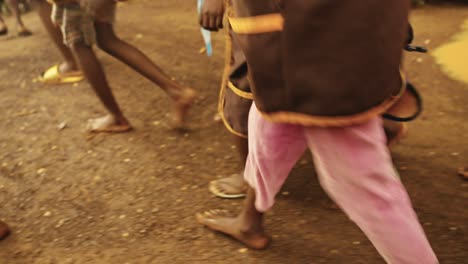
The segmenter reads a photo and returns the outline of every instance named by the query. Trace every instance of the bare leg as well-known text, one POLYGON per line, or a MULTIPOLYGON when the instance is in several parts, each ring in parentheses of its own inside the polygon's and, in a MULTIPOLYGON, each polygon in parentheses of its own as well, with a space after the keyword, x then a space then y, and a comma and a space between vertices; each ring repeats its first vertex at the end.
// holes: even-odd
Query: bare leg
POLYGON ((81 43, 73 44, 72 50, 76 59, 80 64, 84 74, 100 100, 104 105, 110 115, 104 117, 99 119, 91 120, 87 129, 92 132, 124 132, 130 130, 131 127, 117 103, 106 78, 104 71, 94 52, 91 47, 81 43))
POLYGON ((7 224, 1 221, 0 222, 0 240, 2 240, 6 238, 10 233, 10 230, 7 224))
POLYGON ((383 120, 383 124, 385 133, 387 140, 387 144, 388 146, 392 146, 397 143, 407 135, 407 127, 406 123, 398 122, 390 120, 384 119, 383 120))
POLYGON ((62 34, 60 28, 54 25, 51 20, 51 15, 52 9, 51 5, 44 0, 38 0, 38 10, 40 18, 50 37, 54 43, 61 53, 64 60, 64 62, 60 64, 59 69, 59 73, 64 73, 71 72, 79 70, 78 65, 76 62, 70 49, 63 44, 63 39, 62 34))
POLYGON ((18 35, 21 36, 29 36, 32 34, 31 31, 26 28, 22 20, 21 15, 18 4, 17 0, 6 0, 6 2, 9 8, 16 20, 16 21, 18 28, 18 35))
POLYGON ((234 238, 247 246, 247 247, 255 249, 265 249, 269 244, 270 238, 264 234, 263 219, 263 213, 259 212, 255 207, 255 191, 249 187, 243 210, 237 217, 227 217, 225 211, 219 210, 213 210, 198 214, 196 216, 199 223, 206 226, 211 229, 228 235, 234 238))
MULTIPOLYGON (((243 175, 243 171, 241 173, 232 175, 232 176, 216 180, 210 182, 209 189, 212 193, 220 197, 225 198, 240 198, 245 197, 245 194, 247 186, 244 180, 243 175)), ((246 162, 248 153, 248 139, 234 135, 234 142, 239 154, 241 162, 243 168, 246 162)))
POLYGON ((267 211, 273 205, 275 197, 291 170, 306 148, 306 141, 302 134, 304 129, 298 126, 276 123, 267 122, 262 118, 255 105, 253 105, 249 115, 248 131, 249 135, 249 154, 246 164, 245 177, 250 184, 255 186, 255 192, 253 188, 248 189, 243 210, 237 217, 226 217, 222 211, 209 211, 202 214, 197 214, 197 218, 198 222, 216 231, 222 232, 231 236, 251 248, 258 249, 262 249, 267 247, 270 240, 264 233, 263 224, 263 212, 267 211))
POLYGON ((4 35, 8 33, 8 30, 6 25, 0 13, 0 35, 4 35))
POLYGON ((96 22, 97 40, 99 45, 105 52, 118 59, 129 66, 142 75, 161 87, 174 101, 174 125, 178 127, 182 126, 187 112, 195 98, 195 93, 193 89, 181 85, 174 81, 146 56, 141 51, 118 38, 115 34, 112 25, 108 23, 96 22))
POLYGON ((237 136, 234 136, 234 141, 239 153, 240 159, 243 165, 245 165, 245 161, 246 162, 249 150, 248 147, 248 139, 246 138, 241 137, 237 136))

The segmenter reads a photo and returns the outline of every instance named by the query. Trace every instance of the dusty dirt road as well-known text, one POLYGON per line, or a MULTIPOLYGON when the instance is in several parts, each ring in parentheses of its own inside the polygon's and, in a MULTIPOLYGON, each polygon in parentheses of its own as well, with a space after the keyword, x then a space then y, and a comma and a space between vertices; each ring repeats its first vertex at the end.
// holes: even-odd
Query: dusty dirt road
MULTIPOLYGON (((11 237, 0 243, 0 264, 97 263, 128 264, 145 263, 269 263, 384 263, 376 251, 361 232, 341 212, 331 208, 329 200, 319 186, 308 155, 294 170, 274 208, 267 218, 266 227, 275 240, 270 249, 261 252, 243 251, 241 245, 198 225, 194 218, 196 212, 213 208, 237 210, 242 202, 218 199, 208 194, 207 185, 210 180, 238 172, 240 166, 229 135, 220 123, 214 122, 218 90, 223 64, 223 37, 221 32, 215 38, 215 57, 209 58, 197 52, 202 45, 193 1, 181 0, 161 1, 139 0, 120 7, 117 30, 123 38, 139 47, 176 78, 200 90, 200 97, 191 116, 191 132, 184 134, 175 133, 167 128, 168 103, 163 92, 121 64, 99 52, 116 95, 136 130, 128 134, 87 136, 83 131, 86 120, 104 112, 86 81, 78 85, 46 86, 31 82, 38 73, 61 60, 34 13, 26 14, 25 21, 36 34, 28 39, 0 37, 0 217, 11 225, 13 232, 11 237), (56 128, 64 121, 67 127, 62 130, 56 128)), ((450 79, 442 73, 430 55, 410 54, 407 59, 409 78, 420 88, 425 100, 425 111, 422 117, 411 125, 410 136, 392 150, 395 161, 430 240, 442 263, 462 263, 468 259, 468 183, 457 176, 456 169, 468 162, 468 85, 450 79)), ((425 44, 431 49, 449 41, 468 17, 468 6, 428 6, 414 11, 412 19, 416 32, 416 43, 425 44)))

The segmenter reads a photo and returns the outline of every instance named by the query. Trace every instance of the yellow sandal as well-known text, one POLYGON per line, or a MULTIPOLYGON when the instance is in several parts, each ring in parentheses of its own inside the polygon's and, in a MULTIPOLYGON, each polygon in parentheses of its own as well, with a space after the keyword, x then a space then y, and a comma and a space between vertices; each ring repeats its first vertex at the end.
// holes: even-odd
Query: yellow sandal
POLYGON ((39 82, 46 84, 63 84, 76 83, 81 81, 85 78, 84 77, 83 73, 80 71, 75 71, 67 73, 63 73, 63 74, 59 72, 59 66, 58 64, 53 66, 43 73, 38 79, 39 82))

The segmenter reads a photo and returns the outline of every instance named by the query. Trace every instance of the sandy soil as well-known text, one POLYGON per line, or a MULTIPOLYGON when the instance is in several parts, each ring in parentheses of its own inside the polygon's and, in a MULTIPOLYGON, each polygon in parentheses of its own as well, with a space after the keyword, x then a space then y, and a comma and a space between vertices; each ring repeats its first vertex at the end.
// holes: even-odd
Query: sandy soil
MULTIPOLYGON (((215 57, 209 58, 197 52, 202 45, 193 1, 182 0, 160 1, 140 0, 121 6, 116 30, 123 38, 139 47, 177 79, 198 89, 201 95, 191 117, 191 131, 183 135, 167 129, 169 105, 165 93, 109 56, 99 52, 116 95, 136 130, 128 134, 87 136, 84 132, 85 121, 104 112, 86 81, 77 85, 47 86, 31 82, 40 72, 61 60, 34 13, 26 14, 25 21, 36 34, 29 38, 0 37, 0 217, 11 225, 14 235, 0 243, 0 264, 73 263, 270 263, 384 263, 372 245, 342 212, 335 210, 317 182, 310 159, 307 155, 295 169, 278 199, 274 210, 268 214, 266 226, 275 239, 271 248, 263 252, 244 251, 241 245, 205 229, 197 224, 194 218, 196 212, 213 208, 237 210, 242 202, 217 199, 208 193, 207 184, 212 179, 236 173, 240 167, 230 136, 220 123, 214 122, 219 84, 223 65, 223 37, 221 33, 215 36, 215 57), (67 126, 63 129, 57 129, 62 123, 67 126)), ((456 175, 457 168, 468 163, 468 85, 452 80, 443 74, 430 55, 410 54, 406 61, 409 77, 421 91, 425 100, 425 111, 421 118, 412 124, 409 137, 391 151, 430 240, 442 263, 462 263, 468 259, 468 214, 467 210, 468 184, 456 175)), ((412 16, 417 42, 433 49, 449 41, 468 16, 468 6, 441 5, 416 9, 412 16)))

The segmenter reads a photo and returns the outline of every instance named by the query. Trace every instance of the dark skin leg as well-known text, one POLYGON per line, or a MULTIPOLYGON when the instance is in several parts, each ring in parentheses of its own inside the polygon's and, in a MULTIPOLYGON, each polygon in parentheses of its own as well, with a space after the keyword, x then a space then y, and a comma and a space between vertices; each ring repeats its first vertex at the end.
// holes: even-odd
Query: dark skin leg
POLYGON ((59 68, 59 72, 62 73, 77 71, 79 70, 78 65, 75 61, 71 50, 63 44, 63 37, 60 28, 53 24, 51 18, 52 6, 44 0, 38 0, 37 3, 38 12, 41 20, 49 35, 55 45, 59 50, 64 60, 64 62, 60 64, 59 68))
POLYGON ((252 249, 264 249, 269 246, 270 238, 265 235, 263 224, 263 214, 255 209, 255 191, 251 188, 248 189, 243 209, 239 215, 235 217, 230 217, 226 216, 225 212, 221 210, 213 210, 195 215, 199 223, 215 231, 223 233, 232 237, 252 249))
POLYGON ((2 16, 1 15, 0 13, 0 31, 3 31, 7 29, 7 28, 4 21, 2 16))
POLYGON ((248 151, 249 153, 248 143, 248 139, 246 138, 241 137, 237 136, 234 135, 234 142, 238 151, 242 164, 246 164, 244 163, 247 161, 248 151))
POLYGON ((112 24, 100 22, 96 22, 95 26, 97 34, 97 39, 99 47, 107 53, 121 61, 162 88, 170 97, 173 101, 174 109, 174 124, 177 128, 182 126, 188 109, 191 105, 195 98, 195 93, 193 89, 181 85, 174 81, 155 64, 144 54, 139 50, 133 46, 119 39, 115 34, 112 24))
POLYGON ((7 224, 1 221, 0 222, 0 240, 2 240, 6 238, 10 233, 10 230, 7 224))
POLYGON ((103 68, 91 47, 82 43, 77 43, 72 46, 73 53, 80 65, 86 78, 109 113, 109 115, 102 118, 91 120, 88 126, 88 131, 101 132, 124 132, 129 130, 130 126, 127 120, 124 116, 112 92, 105 75, 103 68))
POLYGON ((387 142, 388 146, 392 146, 395 144, 406 135, 406 128, 404 123, 392 121, 390 120, 384 119, 383 122, 384 130, 387 138, 387 142))
POLYGON ((27 36, 31 35, 31 33, 25 26, 22 20, 21 15, 18 4, 17 0, 5 0, 5 1, 16 20, 16 21, 18 28, 18 34, 21 36, 27 36))

